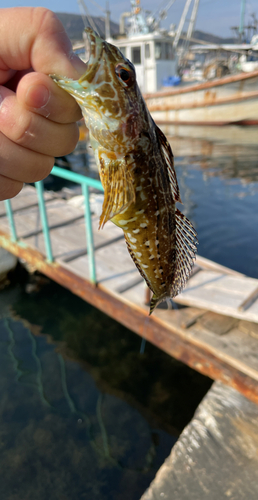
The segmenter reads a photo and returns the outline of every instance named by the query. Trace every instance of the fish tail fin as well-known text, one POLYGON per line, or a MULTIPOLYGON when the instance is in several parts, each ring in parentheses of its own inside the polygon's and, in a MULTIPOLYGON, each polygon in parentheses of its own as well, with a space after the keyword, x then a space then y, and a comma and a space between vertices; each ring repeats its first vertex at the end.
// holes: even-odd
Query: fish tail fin
POLYGON ((158 304, 160 299, 154 294, 153 295, 150 303, 150 307, 149 316, 151 315, 155 308, 158 304))
POLYGON ((189 277, 193 266, 197 251, 197 243, 198 245, 197 233, 189 220, 176 208, 175 216, 176 220, 176 252, 175 271, 172 286, 170 292, 170 296, 173 297, 180 293, 183 288, 184 288, 189 277))
POLYGON ((158 296, 155 294, 153 294, 150 304, 150 308, 149 315, 150 316, 159 303, 160 303, 166 299, 167 297, 168 299, 168 295, 166 294, 158 296))

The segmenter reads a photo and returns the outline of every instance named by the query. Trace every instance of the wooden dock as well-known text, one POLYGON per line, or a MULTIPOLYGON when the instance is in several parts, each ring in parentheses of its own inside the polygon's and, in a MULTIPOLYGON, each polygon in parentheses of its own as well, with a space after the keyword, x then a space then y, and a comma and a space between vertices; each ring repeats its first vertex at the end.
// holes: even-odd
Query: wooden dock
MULTIPOLYGON (((68 200, 62 199, 52 192, 45 192, 45 201, 50 229, 54 263, 47 262, 35 188, 26 185, 21 193, 11 201, 19 240, 18 244, 12 241, 4 203, 0 201, 0 246, 28 262, 31 266, 48 276, 174 357, 212 379, 221 381, 237 390, 254 402, 258 402, 258 280, 252 279, 206 260, 198 258, 191 278, 185 290, 176 299, 177 309, 168 310, 166 304, 156 310, 152 316, 148 316, 148 307, 145 303, 146 288, 127 251, 122 231, 111 223, 107 223, 103 230, 98 231, 98 215, 92 213, 92 222, 94 234, 94 249, 97 277, 97 287, 90 282, 89 261, 86 245, 84 210, 74 199, 68 200)), ((92 211, 97 204, 93 194, 92 211)))

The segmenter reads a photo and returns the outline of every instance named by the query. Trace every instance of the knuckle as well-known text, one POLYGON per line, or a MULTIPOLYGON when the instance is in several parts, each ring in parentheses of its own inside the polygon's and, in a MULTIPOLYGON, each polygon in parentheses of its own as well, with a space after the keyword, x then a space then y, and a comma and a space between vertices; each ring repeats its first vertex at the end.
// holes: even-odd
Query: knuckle
POLYGON ((17 144, 22 145, 26 145, 27 147, 30 143, 35 137, 35 133, 33 132, 32 121, 32 117, 31 113, 26 113, 25 115, 21 116, 18 125, 15 129, 14 134, 15 132, 14 140, 17 144))
POLYGON ((50 36, 57 33, 65 33, 65 30, 61 22, 58 18, 55 13, 48 9, 44 7, 36 7, 34 11, 34 15, 37 17, 38 23, 38 32, 42 35, 50 35, 50 36))
POLYGON ((35 128, 36 122, 33 113, 24 109, 23 106, 19 105, 16 100, 15 96, 7 96, 4 100, 1 107, 0 120, 0 124, 2 133, 8 138, 12 141, 20 145, 29 144, 35 137, 35 128))
POLYGON ((38 26, 38 30, 37 31, 41 33, 45 31, 50 29, 50 27, 56 26, 58 22, 58 19, 56 15, 49 9, 45 7, 35 7, 32 11, 33 19, 37 22, 34 24, 38 26))

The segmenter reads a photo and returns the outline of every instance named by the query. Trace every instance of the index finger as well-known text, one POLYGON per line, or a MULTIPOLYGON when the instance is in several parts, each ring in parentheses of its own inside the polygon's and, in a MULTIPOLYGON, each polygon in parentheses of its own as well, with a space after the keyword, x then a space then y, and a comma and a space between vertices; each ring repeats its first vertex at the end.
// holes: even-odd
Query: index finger
POLYGON ((0 83, 5 83, 10 77, 10 69, 21 70, 32 68, 36 71, 47 74, 56 73, 76 79, 85 71, 85 64, 73 53, 71 43, 66 33, 62 24, 51 10, 40 7, 20 7, 16 8, 11 8, 1 9, 0 24, 0 83))
POLYGON ((73 98, 57 86, 51 78, 41 73, 32 72, 24 76, 20 81, 16 91, 17 101, 31 111, 58 123, 71 123, 80 120, 82 116, 80 109, 74 98, 73 98))

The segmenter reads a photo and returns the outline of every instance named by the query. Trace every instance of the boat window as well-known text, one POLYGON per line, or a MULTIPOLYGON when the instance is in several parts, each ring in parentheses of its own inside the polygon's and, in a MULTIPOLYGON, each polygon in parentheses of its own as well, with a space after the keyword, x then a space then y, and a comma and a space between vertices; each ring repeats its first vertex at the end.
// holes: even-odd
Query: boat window
POLYGON ((133 64, 141 64, 141 48, 139 47, 132 47, 132 60, 133 64))
POLYGON ((145 58, 150 58, 150 44, 148 43, 146 44, 145 45, 145 58))
POLYGON ((166 43, 165 46, 165 58, 168 60, 173 60, 174 58, 173 48, 171 44, 170 43, 166 43))
POLYGON ((155 42, 155 59, 164 60, 171 60, 174 58, 173 53, 173 51, 171 43, 161 42, 155 42))
POLYGON ((126 57, 126 47, 122 46, 124 47, 120 47, 119 49, 122 54, 126 57))
POLYGON ((162 46, 161 42, 155 42, 155 59, 161 59, 162 46))

